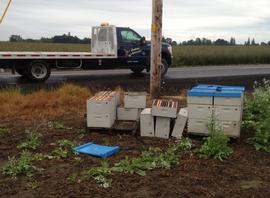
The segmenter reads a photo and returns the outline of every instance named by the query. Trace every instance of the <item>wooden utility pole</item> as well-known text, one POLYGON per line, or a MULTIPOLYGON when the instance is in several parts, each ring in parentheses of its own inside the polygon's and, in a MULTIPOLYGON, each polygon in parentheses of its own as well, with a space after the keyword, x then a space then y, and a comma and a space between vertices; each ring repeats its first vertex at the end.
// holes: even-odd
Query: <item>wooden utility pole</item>
POLYGON ((156 98, 160 97, 161 77, 160 69, 161 61, 161 56, 162 28, 162 24, 163 4, 163 0, 152 0, 152 23, 151 50, 151 71, 150 90, 151 96, 152 98, 156 98))
POLYGON ((7 12, 12 0, 9 0, 7 5, 6 8, 5 8, 3 13, 1 17, 0 18, 0 24, 1 24, 7 12))

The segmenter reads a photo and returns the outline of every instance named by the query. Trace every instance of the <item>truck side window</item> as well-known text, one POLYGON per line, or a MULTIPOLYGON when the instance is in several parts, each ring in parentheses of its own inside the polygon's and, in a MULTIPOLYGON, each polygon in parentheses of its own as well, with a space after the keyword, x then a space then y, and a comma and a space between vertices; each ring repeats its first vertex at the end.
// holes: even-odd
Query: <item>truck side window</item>
POLYGON ((140 39, 139 35, 135 34, 133 31, 127 30, 122 30, 121 32, 122 42, 127 43, 136 43, 140 42, 141 38, 140 39))

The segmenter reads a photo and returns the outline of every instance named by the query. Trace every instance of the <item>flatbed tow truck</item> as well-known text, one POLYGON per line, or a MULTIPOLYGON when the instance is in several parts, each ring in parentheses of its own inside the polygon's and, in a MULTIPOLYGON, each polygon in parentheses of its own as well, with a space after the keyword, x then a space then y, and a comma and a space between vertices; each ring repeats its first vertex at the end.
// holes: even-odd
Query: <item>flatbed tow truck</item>
MULTIPOLYGON (((0 68, 7 69, 11 69, 14 73, 16 72, 27 79, 33 82, 44 82, 50 77, 51 69, 71 69, 94 70, 117 69, 130 69, 135 73, 140 73, 145 69, 149 72, 150 68, 151 42, 145 40, 145 37, 140 36, 138 33, 131 29, 126 27, 118 27, 105 23, 100 26, 94 27, 92 29, 91 52, 13 52, 0 52, 0 68)), ((162 43, 162 54, 161 75, 164 76, 172 63, 172 46, 166 43, 162 43)))

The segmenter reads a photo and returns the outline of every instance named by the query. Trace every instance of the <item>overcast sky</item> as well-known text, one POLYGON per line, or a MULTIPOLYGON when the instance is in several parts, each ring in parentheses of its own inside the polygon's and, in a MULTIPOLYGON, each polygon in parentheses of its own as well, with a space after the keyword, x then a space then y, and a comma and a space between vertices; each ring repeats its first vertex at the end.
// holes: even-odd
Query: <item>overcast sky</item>
MULTIPOLYGON (((151 6, 152 0, 13 0, 12 4, 3 23, 0 26, 0 40, 7 40, 11 34, 18 34, 25 38, 39 38, 42 36, 48 37, 69 32, 80 37, 90 37, 91 26, 96 26, 105 21, 118 26, 126 26, 130 27, 148 38, 150 37, 151 15, 151 6)), ((255 38, 257 42, 266 41, 270 41, 270 0, 164 0, 164 10, 163 35, 172 38, 177 41, 181 41, 198 37, 204 37, 212 39, 223 38, 228 39, 235 36, 237 42, 242 42, 249 37, 255 38)), ((4 3, 9 0, 0 0, 0 14, 4 11, 4 3)))

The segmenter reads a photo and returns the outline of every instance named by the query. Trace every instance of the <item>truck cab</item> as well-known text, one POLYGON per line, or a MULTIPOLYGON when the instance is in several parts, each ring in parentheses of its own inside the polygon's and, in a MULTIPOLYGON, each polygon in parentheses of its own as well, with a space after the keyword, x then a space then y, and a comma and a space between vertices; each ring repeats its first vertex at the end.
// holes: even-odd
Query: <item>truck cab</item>
MULTIPOLYGON (((44 82, 50 77, 51 69, 73 69, 94 70, 117 69, 129 69, 136 74, 140 73, 144 70, 150 71, 151 42, 144 39, 146 38, 141 36, 135 31, 127 27, 118 27, 107 25, 92 27, 91 52, 0 52, 0 68, 9 68, 26 78, 34 82, 44 82)), ((161 75, 164 76, 172 63, 172 49, 171 45, 162 42, 162 54, 161 75)))
MULTIPOLYGON (((145 68, 148 72, 150 69, 151 44, 150 40, 146 42, 145 37, 140 36, 137 32, 129 28, 123 27, 116 27, 117 31, 118 51, 118 61, 119 65, 123 66, 127 66, 135 73, 141 73, 145 68)), ((166 43, 162 43, 162 57, 161 74, 162 76, 166 74, 168 68, 172 63, 172 47, 166 43)))

